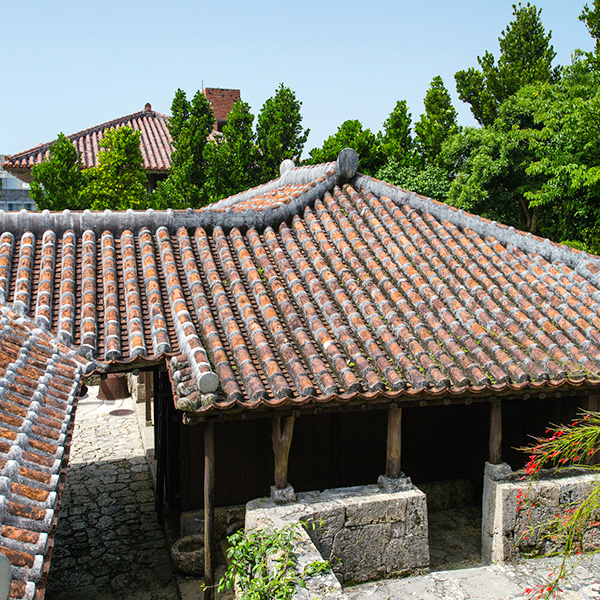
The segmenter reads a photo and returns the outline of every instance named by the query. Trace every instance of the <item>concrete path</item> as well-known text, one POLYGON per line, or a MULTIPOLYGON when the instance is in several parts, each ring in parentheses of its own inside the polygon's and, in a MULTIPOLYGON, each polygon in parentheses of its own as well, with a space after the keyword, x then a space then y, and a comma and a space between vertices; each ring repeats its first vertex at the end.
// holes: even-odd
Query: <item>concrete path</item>
MULTIPOLYGON (((435 572, 428 575, 410 578, 376 582, 349 587, 343 589, 350 600, 519 600, 538 598, 540 588, 547 584, 549 574, 556 572, 560 559, 529 559, 510 565, 501 565, 435 572)), ((571 571, 562 586, 562 591, 556 597, 563 600, 598 600, 600 596, 600 556, 596 555, 575 562, 571 571)))
POLYGON ((46 593, 46 600, 175 600, 179 598, 163 533, 157 521, 150 475, 143 448, 134 404, 130 398, 122 401, 102 402, 97 399, 98 387, 92 386, 77 408, 71 454, 46 593))

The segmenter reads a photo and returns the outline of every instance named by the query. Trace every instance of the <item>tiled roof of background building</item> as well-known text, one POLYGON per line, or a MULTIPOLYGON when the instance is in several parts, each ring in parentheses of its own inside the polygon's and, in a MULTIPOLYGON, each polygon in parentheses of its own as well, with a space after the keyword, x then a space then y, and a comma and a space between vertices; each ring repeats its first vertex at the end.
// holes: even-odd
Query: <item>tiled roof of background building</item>
POLYGON ((47 575, 69 451, 74 401, 83 372, 90 369, 91 365, 27 320, 2 306, 0 313, 0 550, 10 561, 13 576, 10 598, 31 600, 43 588, 47 575))
MULTIPOLYGON (((151 106, 147 104, 144 110, 104 123, 68 136, 80 153, 82 163, 85 168, 97 166, 99 150, 98 142, 103 138, 107 130, 127 126, 134 130, 141 132, 141 148, 145 169, 149 171, 168 171, 171 165, 170 158, 173 149, 171 136, 168 127, 169 116, 152 110, 151 106)), ((48 159, 52 142, 38 145, 34 148, 8 156, 6 162, 2 165, 4 169, 20 176, 21 179, 31 182, 30 171, 31 167, 48 159)))
POLYGON ((201 210, 127 213, 0 214, 0 277, 0 295, 18 313, 26 315, 90 357, 113 364, 155 361, 167 355, 179 407, 198 413, 361 401, 383 402, 508 392, 512 390, 599 382, 600 368, 600 259, 464 213, 364 176, 351 177, 347 184, 334 165, 292 169, 275 181, 201 210))

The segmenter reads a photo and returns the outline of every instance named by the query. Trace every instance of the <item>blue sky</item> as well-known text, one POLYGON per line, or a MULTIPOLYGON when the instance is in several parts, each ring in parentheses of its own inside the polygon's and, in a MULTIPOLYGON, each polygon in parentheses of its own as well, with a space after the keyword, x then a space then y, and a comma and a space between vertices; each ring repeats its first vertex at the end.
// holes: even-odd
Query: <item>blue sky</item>
MULTIPOLYGON (((175 90, 182 87, 190 96, 203 87, 239 88, 255 115, 281 82, 293 89, 303 104, 304 125, 312 130, 304 152, 322 143, 345 119, 358 119, 366 126, 377 132, 398 100, 406 99, 415 121, 423 110, 423 98, 433 76, 441 75, 452 94, 462 124, 474 124, 468 108, 456 96, 453 76, 456 71, 476 65, 476 57, 488 50, 498 57, 498 37, 512 16, 512 0, 396 0, 297 2, 223 0, 219 2, 110 0, 98 1, 67 0, 2 3, 2 53, 4 66, 0 94, 0 153, 14 153, 54 139, 60 131, 68 134, 142 109, 147 101, 158 111, 168 113, 175 90)), ((539 0, 543 23, 551 33, 559 64, 568 64, 574 48, 592 49, 592 42, 583 24, 577 19, 585 0, 539 0)))

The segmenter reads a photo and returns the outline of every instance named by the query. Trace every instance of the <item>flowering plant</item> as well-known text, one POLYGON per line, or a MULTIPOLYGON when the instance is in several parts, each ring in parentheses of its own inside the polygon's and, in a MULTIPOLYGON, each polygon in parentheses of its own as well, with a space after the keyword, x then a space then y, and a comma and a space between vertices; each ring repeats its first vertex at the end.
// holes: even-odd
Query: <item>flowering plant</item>
MULTIPOLYGON (((558 569, 549 575, 550 581, 526 590, 530 598, 543 599, 556 597, 560 589, 560 584, 574 566, 569 558, 584 551, 599 551, 598 540, 600 536, 600 484, 597 484, 590 492, 574 499, 566 505, 566 509, 543 524, 543 535, 550 543, 550 550, 547 554, 560 554, 562 559, 558 569)), ((600 472, 600 412, 584 412, 574 422, 567 426, 553 427, 546 430, 546 437, 536 439, 534 444, 522 449, 530 455, 525 468, 525 477, 535 478, 545 466, 553 467, 558 471, 574 468, 583 469, 593 472, 600 472)), ((520 490, 517 496, 519 511, 526 500, 529 492, 520 490)))

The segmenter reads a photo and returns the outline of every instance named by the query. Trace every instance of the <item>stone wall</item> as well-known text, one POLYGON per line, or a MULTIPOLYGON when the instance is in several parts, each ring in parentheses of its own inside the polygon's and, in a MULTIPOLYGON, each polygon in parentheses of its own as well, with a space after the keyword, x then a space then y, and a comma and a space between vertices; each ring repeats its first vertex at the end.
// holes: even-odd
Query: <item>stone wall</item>
MULTIPOLYGON (((521 480, 521 473, 513 473, 508 464, 493 465, 488 463, 485 467, 482 524, 482 556, 485 562, 500 563, 513 559, 520 555, 533 556, 552 550, 552 541, 547 535, 544 524, 554 517, 564 515, 567 509, 590 493, 594 486, 600 484, 600 475, 590 475, 583 471, 557 473, 549 471, 536 480, 521 480)), ((597 527, 588 530, 584 536, 585 550, 597 549, 600 536, 597 527)))
MULTIPOLYGON (((308 535, 304 536, 302 555, 329 561, 338 580, 344 583, 362 582, 381 578, 423 573, 428 570, 429 560, 427 508, 425 494, 413 485, 402 491, 385 492, 376 485, 372 485, 315 492, 299 493, 296 502, 279 506, 270 500, 259 499, 248 503, 246 509, 246 528, 279 528, 293 522, 306 523, 308 535)), ((334 584, 335 579, 332 575, 326 583, 307 581, 308 586, 321 583, 334 595, 317 595, 318 598, 341 598, 334 584)), ((311 599, 316 594, 309 589, 311 599)))

